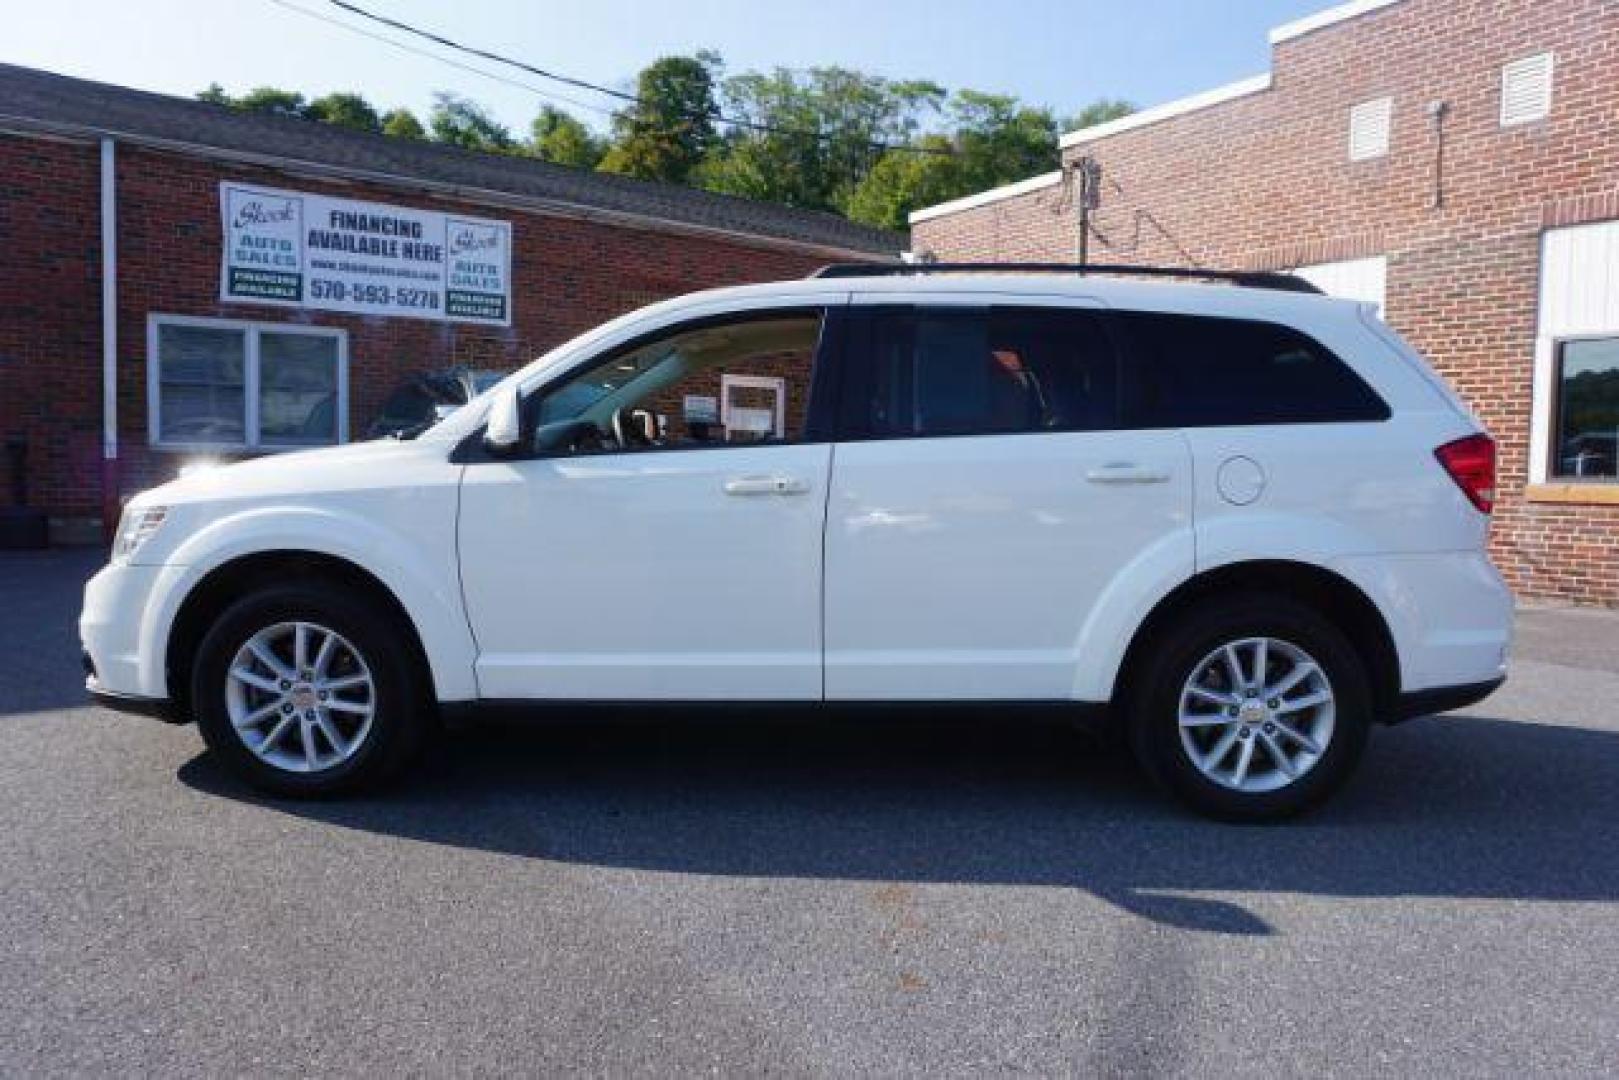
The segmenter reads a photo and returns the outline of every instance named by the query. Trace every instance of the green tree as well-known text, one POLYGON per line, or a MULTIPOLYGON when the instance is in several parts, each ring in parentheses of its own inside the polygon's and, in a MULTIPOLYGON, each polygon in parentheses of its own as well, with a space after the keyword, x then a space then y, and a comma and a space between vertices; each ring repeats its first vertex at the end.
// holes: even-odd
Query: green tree
POLYGON ((381 131, 391 137, 420 140, 426 138, 427 133, 420 121, 408 109, 402 107, 391 110, 381 117, 381 131))
POLYGON ((334 92, 311 101, 304 112, 307 117, 337 126, 365 132, 380 133, 382 129, 381 121, 376 110, 361 95, 350 92, 334 92))
POLYGON ((500 153, 512 152, 516 144, 508 128, 496 120, 483 106, 454 94, 441 91, 434 94, 435 103, 429 117, 429 127, 435 141, 469 149, 500 153))
POLYGON ((722 66, 718 54, 705 51, 691 57, 663 57, 642 70, 637 79, 637 101, 614 118, 614 142, 600 163, 601 170, 645 179, 681 183, 687 182, 715 144, 715 72, 722 66))
POLYGON ((218 82, 211 82, 209 86, 195 95, 197 100, 217 105, 232 106, 234 103, 231 97, 218 82))
POLYGON ((546 105, 532 123, 528 152, 541 160, 576 168, 593 169, 600 163, 607 148, 584 124, 563 110, 546 105))
POLYGON ((1063 132, 1080 130, 1126 116, 1136 111, 1136 107, 1130 102, 1118 99, 1102 98, 1084 107, 1063 125, 1063 132))
MULTIPOLYGON (((1058 141, 1060 126, 1049 110, 1020 104, 1015 98, 963 89, 952 96, 944 110, 949 134, 924 144, 948 147, 949 155, 926 156, 896 151, 884 155, 842 208, 853 220, 898 230, 907 227, 909 214, 919 208, 982 191, 1054 169, 1060 164, 1058 141)), ((1075 122, 1098 123, 1131 112, 1131 106, 1117 101, 1100 101, 1081 111, 1075 122)))
POLYGON ((263 113, 293 118, 306 118, 308 106, 302 93, 273 87, 258 87, 231 102, 238 111, 263 113))
POLYGON ((727 115, 749 122, 733 128, 704 165, 699 178, 705 187, 730 194, 818 209, 841 211, 886 145, 912 142, 925 119, 936 112, 945 95, 944 89, 930 82, 889 80, 837 67, 823 67, 800 73, 780 68, 771 74, 749 73, 727 79, 722 90, 727 115))
POLYGON ((956 92, 947 109, 957 153, 959 182, 977 191, 1053 169, 1060 163, 1058 123, 1049 109, 1021 105, 1015 97, 964 90, 956 92))
POLYGON ((852 193, 845 207, 846 215, 853 220, 883 228, 902 230, 908 227, 909 214, 916 209, 946 201, 966 192, 953 142, 944 135, 928 135, 919 140, 918 147, 943 152, 935 155, 896 151, 886 152, 852 193))

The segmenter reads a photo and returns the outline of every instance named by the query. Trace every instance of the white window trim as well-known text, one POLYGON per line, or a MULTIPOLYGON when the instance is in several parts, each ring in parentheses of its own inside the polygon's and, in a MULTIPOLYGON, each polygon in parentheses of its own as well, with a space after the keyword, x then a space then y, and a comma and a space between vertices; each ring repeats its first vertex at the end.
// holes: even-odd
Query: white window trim
POLYGON ((1390 95, 1358 103, 1350 108, 1347 138, 1348 157, 1351 162, 1374 160, 1385 157, 1389 154, 1392 143, 1393 107, 1394 102, 1390 95), (1374 119, 1381 122, 1383 127, 1381 144, 1369 152, 1358 152, 1355 142, 1357 117, 1374 114, 1374 119))
MULTIPOLYGON (((1605 233, 1619 229, 1619 223, 1610 221, 1563 227, 1541 233, 1539 249, 1539 283, 1537 297, 1537 321, 1532 376, 1528 483, 1532 485, 1560 485, 1566 482, 1553 477, 1551 459, 1557 396, 1556 373, 1558 350, 1563 342, 1619 336, 1619 306, 1600 311, 1584 309, 1570 315, 1563 291, 1553 296, 1554 281, 1567 288, 1571 279, 1567 273, 1554 272, 1553 263, 1576 258, 1567 238, 1572 233, 1605 233), (1554 251, 1554 238, 1567 241, 1554 251)), ((1581 481, 1584 485, 1612 488, 1614 483, 1581 481)), ((1597 258, 1590 265, 1612 267, 1616 264, 1597 258)), ((1591 259, 1589 249, 1585 249, 1578 258, 1591 259)), ((1607 295, 1600 287, 1594 295, 1607 295)))
POLYGON ((1555 99, 1555 75, 1556 69, 1555 52, 1544 52, 1518 58, 1502 66, 1499 93, 1499 123, 1502 128, 1517 127, 1546 120, 1550 117, 1555 99), (1516 119, 1508 117, 1508 86, 1513 70, 1528 63, 1542 61, 1546 64, 1546 90, 1544 110, 1535 115, 1516 119))
POLYGON ((159 451, 269 454, 295 451, 348 442, 349 359, 346 329, 274 322, 150 313, 147 318, 146 364, 147 372, 148 444, 159 451), (165 441, 161 437, 161 360, 159 352, 160 327, 167 325, 244 332, 244 438, 242 442, 165 441), (304 445, 262 445, 260 441, 260 335, 265 332, 308 335, 335 339, 337 346, 336 444, 315 443, 304 445))
POLYGON ((1619 488, 1619 480, 1605 477, 1585 478, 1555 475, 1553 458, 1556 453, 1557 424, 1560 405, 1561 381, 1559 377, 1559 360, 1563 347, 1568 344, 1589 341, 1605 341, 1619 338, 1619 326, 1606 330, 1572 332, 1541 336, 1538 343, 1534 399, 1532 403, 1532 436, 1535 440, 1531 450, 1531 482, 1540 485, 1561 485, 1612 489, 1619 488))
POLYGON ((774 416, 775 438, 785 438, 785 418, 786 380, 780 377, 727 374, 721 375, 721 395, 720 400, 721 424, 729 433, 731 406, 729 390, 734 387, 738 388, 771 390, 774 394, 774 416))

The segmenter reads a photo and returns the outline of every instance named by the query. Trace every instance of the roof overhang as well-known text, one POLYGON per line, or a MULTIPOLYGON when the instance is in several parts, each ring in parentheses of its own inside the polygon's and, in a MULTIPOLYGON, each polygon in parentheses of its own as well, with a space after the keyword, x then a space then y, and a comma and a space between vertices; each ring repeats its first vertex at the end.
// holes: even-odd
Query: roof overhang
POLYGON ((1267 90, 1272 86, 1272 75, 1267 72, 1131 114, 1127 116, 1066 134, 1060 140, 1059 144, 1063 149, 1153 124, 1267 90))
POLYGON ((1063 174, 1061 170, 1057 170, 983 192, 938 204, 912 212, 908 220, 913 224, 1039 190, 1061 183, 1063 174))
POLYGON ((1273 46, 1392 5, 1401 0, 1352 0, 1350 1, 1277 27, 1270 31, 1269 40, 1273 46))
MULTIPOLYGON (((885 259, 884 253, 709 226, 552 199, 431 180, 418 177, 274 155, 260 154, 89 125, 61 123, 0 112, 0 134, 50 138, 93 144, 107 137, 122 144, 214 161, 268 168, 291 174, 342 182, 359 182, 424 193, 480 205, 551 216, 603 222, 644 231, 703 236, 775 250, 786 250, 839 260, 856 259, 869 261, 885 259)), ((889 257, 898 262, 901 252, 896 250, 889 257)))

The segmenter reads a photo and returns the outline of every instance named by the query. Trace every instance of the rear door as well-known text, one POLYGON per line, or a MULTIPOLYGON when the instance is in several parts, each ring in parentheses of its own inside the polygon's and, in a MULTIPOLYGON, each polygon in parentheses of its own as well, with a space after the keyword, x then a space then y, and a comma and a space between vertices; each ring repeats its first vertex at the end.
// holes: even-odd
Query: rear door
POLYGON ((826 695, 829 700, 1059 700, 1073 698, 1087 624, 1098 604, 1139 564, 1191 573, 1191 461, 1185 440, 1176 430, 1128 430, 1124 427, 1125 375, 1115 338, 1097 310, 1072 303, 1006 305, 991 298, 958 297, 948 304, 854 306, 839 399, 839 428, 828 507, 825 587, 826 695))

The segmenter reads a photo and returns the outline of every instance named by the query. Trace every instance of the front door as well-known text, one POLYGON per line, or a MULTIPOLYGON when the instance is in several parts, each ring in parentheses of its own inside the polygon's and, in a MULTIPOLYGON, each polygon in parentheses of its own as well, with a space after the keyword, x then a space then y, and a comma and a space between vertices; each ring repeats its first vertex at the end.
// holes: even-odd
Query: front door
POLYGON ((803 700, 820 698, 822 532, 831 447, 809 436, 811 387, 822 316, 819 310, 794 310, 686 324, 632 343, 544 386, 525 405, 532 451, 520 460, 476 462, 465 470, 459 525, 462 587, 478 650, 480 695, 495 699, 803 700), (763 422, 760 402, 737 403, 733 387, 759 386, 762 379, 779 392, 781 424, 763 422))
POLYGON ((1006 307, 963 302, 953 307, 874 307, 853 318, 839 441, 829 502, 826 547, 826 695, 829 700, 1066 700, 1075 697, 1087 623, 1112 586, 1141 565, 1184 576, 1192 571, 1191 462, 1186 440, 1177 430, 1125 430, 1125 371, 1100 313, 1071 307, 1006 307))

